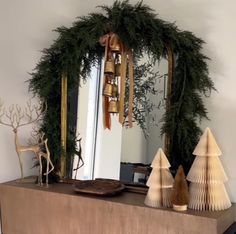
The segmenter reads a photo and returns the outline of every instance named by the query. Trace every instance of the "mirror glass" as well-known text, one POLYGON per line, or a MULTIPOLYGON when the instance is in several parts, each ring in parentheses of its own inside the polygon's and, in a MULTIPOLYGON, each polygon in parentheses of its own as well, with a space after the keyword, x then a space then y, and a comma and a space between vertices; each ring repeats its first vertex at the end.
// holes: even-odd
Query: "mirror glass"
MULTIPOLYGON (((84 160, 84 166, 73 173, 73 178, 82 179, 107 178, 114 179, 120 179, 127 182, 134 182, 145 183, 146 175, 145 169, 152 161, 159 147, 164 148, 164 137, 161 137, 161 128, 162 124, 161 120, 165 111, 165 107, 167 76, 167 61, 163 59, 150 67, 152 74, 143 74, 142 81, 144 83, 149 79, 155 80, 152 89, 155 91, 146 93, 146 98, 148 102, 148 106, 143 113, 145 117, 145 131, 135 122, 133 128, 122 127, 118 122, 118 115, 111 116, 112 122, 111 130, 104 130, 103 123, 102 98, 103 75, 103 61, 99 66, 92 68, 91 76, 85 84, 81 84, 79 88, 78 96, 77 132, 81 140, 82 156, 84 160)), ((145 55, 142 60, 138 62, 138 67, 148 63, 148 59, 145 55)), ((78 160, 75 156, 74 164, 74 168, 77 168, 78 160)))

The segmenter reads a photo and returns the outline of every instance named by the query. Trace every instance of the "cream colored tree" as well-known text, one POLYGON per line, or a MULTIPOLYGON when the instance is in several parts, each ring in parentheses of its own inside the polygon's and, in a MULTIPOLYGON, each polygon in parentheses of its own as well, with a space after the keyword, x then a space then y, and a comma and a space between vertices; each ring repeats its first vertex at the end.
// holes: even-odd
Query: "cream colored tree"
POLYGON ((222 155, 222 153, 218 146, 214 137, 210 129, 206 128, 197 145, 193 153, 196 157, 189 172, 187 176, 187 180, 191 182, 190 187, 190 193, 189 208, 197 210, 207 210, 214 211, 223 210, 228 208, 232 206, 225 188, 224 183, 228 180, 218 156, 222 155))
POLYGON ((170 207, 172 206, 171 201, 171 188, 172 190, 174 180, 169 170, 170 164, 162 149, 160 147, 157 152, 151 165, 152 169, 152 171, 147 182, 147 185, 149 188, 147 195, 145 199, 145 203, 147 206, 156 207, 170 207))

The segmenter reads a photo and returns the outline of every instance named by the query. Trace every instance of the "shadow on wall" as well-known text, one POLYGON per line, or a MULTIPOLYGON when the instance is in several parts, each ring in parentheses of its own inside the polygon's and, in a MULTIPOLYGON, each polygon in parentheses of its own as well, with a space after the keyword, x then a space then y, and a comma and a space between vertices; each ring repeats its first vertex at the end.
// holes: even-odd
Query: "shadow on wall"
MULTIPOLYGON (((236 70, 235 65, 235 59, 236 47, 234 42, 236 35, 236 28, 233 26, 236 18, 235 12, 236 2, 232 0, 226 2, 220 1, 206 1, 202 0, 196 1, 181 0, 183 1, 171 0, 167 2, 163 0, 153 1, 155 0, 146 0, 145 3, 155 10, 159 15, 160 18, 170 22, 175 22, 178 27, 182 30, 192 31, 196 36, 201 38, 206 42, 203 47, 203 53, 211 59, 208 62, 210 75, 212 78, 218 91, 212 93, 210 98, 206 99, 206 104, 209 114, 210 122, 205 120, 202 124, 202 130, 208 125, 212 130, 223 153, 220 158, 230 181, 227 184, 229 193, 232 201, 236 203, 236 176, 235 165, 236 161, 235 154, 235 140, 236 126, 235 122, 236 116, 236 108, 235 104, 236 100, 235 87, 236 86, 235 77, 236 70)), ((130 1, 134 3, 138 1, 130 1)))
POLYGON ((235 163, 236 165, 235 148, 236 125, 235 123, 236 111, 236 107, 234 104, 236 100, 236 96, 235 99, 225 96, 221 93, 216 93, 212 95, 212 98, 208 100, 207 105, 208 106, 210 122, 205 120, 202 126, 202 130, 207 126, 209 126, 213 132, 215 136, 217 142, 222 152, 222 156, 219 157, 221 161, 229 180, 226 184, 227 191, 228 191, 232 202, 236 202, 236 196, 235 198, 236 190, 236 178, 235 163))
MULTIPOLYGON (((202 0, 196 1, 191 1, 185 0, 179 1, 175 0, 171 0, 167 2, 163 0, 153 1, 155 0, 146 0, 145 3, 155 10, 159 17, 164 20, 175 23, 180 30, 185 30, 193 32, 196 36, 204 40, 206 43, 203 47, 203 53, 211 59, 208 63, 210 72, 214 74, 219 74, 223 75, 224 68, 222 69, 223 62, 221 56, 221 52, 217 51, 217 42, 219 39, 219 31, 224 29, 226 25, 225 21, 225 17, 230 7, 222 1, 206 1, 202 0), (227 11, 225 11, 224 18, 222 20, 219 13, 222 12, 222 9, 227 7, 227 11)), ((229 5, 236 5, 232 0, 232 4, 227 4, 229 5)), ((136 3, 136 0, 132 0, 131 3, 136 3)))

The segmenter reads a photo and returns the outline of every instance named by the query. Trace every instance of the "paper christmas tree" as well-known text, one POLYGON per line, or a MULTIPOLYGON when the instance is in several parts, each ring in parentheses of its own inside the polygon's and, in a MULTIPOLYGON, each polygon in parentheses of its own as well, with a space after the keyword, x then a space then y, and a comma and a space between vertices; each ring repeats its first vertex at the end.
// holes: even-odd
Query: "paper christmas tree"
POLYGON ((205 132, 203 134, 200 139, 198 144, 195 149, 193 153, 196 157, 189 172, 187 176, 187 180, 191 182, 190 187, 190 195, 189 208, 197 210, 207 210, 214 211, 223 210, 229 208, 231 205, 228 195, 225 189, 224 183, 228 180, 218 156, 222 154, 210 129, 206 128, 205 132))
POLYGON ((173 206, 173 209, 179 211, 183 211, 187 210, 187 207, 189 199, 188 187, 184 172, 182 165, 180 165, 177 171, 175 178, 172 192, 171 197, 172 202, 173 206))
POLYGON ((151 165, 152 169, 152 171, 147 182, 147 185, 149 188, 147 195, 145 199, 145 203, 147 206, 156 207, 171 207, 171 189, 173 186, 173 178, 169 170, 170 165, 169 162, 161 148, 159 148, 151 165))

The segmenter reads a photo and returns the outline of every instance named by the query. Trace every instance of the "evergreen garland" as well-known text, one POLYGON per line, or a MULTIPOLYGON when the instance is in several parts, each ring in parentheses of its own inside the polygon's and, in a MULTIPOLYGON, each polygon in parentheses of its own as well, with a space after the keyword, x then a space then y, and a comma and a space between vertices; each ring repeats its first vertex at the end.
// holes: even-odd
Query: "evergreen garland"
MULTIPOLYGON (((169 152, 169 159, 173 169, 177 169, 178 165, 182 164, 187 172, 192 162, 192 152, 199 138, 201 132, 197 122, 203 118, 207 118, 207 112, 203 102, 202 96, 210 92, 214 87, 212 80, 208 76, 207 58, 201 52, 203 41, 195 36, 190 32, 179 30, 176 25, 159 19, 152 9, 140 2, 135 5, 131 5, 128 1, 115 1, 111 7, 107 6, 100 6, 104 13, 92 13, 85 17, 81 17, 69 28, 61 27, 56 30, 59 36, 51 47, 43 51, 43 55, 36 67, 29 82, 29 90, 43 100, 47 100, 48 110, 43 122, 42 129, 48 137, 53 161, 59 170, 59 161, 61 153, 60 138, 60 98, 61 75, 64 71, 68 76, 68 87, 69 93, 72 92, 73 88, 79 85, 81 78, 84 82, 89 77, 90 71, 92 66, 98 64, 104 53, 104 49, 99 43, 99 37, 111 31, 117 33, 123 42, 127 47, 132 48, 136 60, 142 57, 144 52, 148 54, 150 61, 153 65, 162 58, 166 58, 167 54, 165 44, 169 44, 174 52, 176 62, 175 64, 173 82, 173 93, 171 97, 171 108, 166 113, 163 119, 162 133, 168 133, 171 137, 169 152)), ((76 144, 76 140, 74 136, 74 130, 69 127, 68 136, 68 141, 67 158, 77 153, 76 144)), ((143 119, 139 115, 135 115, 138 122, 143 127, 143 119)), ((141 99, 142 93, 136 92, 135 100, 141 99)), ((139 113, 139 109, 136 105, 133 113, 139 113)), ((140 86, 138 90, 143 90, 140 86)), ((140 85, 146 85, 145 82, 140 85)))

